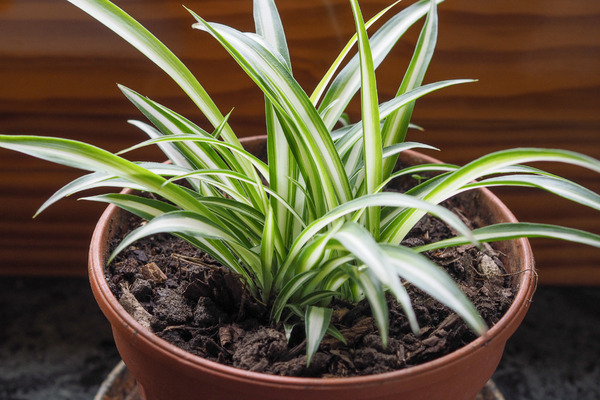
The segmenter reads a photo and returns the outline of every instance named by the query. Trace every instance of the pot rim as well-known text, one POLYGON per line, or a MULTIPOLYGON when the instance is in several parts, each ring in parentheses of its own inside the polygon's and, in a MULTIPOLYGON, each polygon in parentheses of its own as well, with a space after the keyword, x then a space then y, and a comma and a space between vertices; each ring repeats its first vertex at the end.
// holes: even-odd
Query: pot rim
MULTIPOLYGON (((109 231, 112 217, 120 209, 114 205, 109 205, 102 215, 94 231, 91 243, 89 257, 89 279, 96 298, 106 317, 114 324, 121 324, 135 340, 144 342, 157 352, 169 358, 175 358, 191 367, 204 370, 209 373, 233 379, 271 386, 304 387, 343 387, 364 386, 365 384, 380 385, 386 382, 408 379, 418 375, 426 376, 441 368, 446 368, 475 352, 478 348, 487 346, 489 342, 499 336, 508 338, 516 329, 524 315, 523 310, 529 307, 536 285, 536 277, 532 252, 528 240, 523 238, 514 241, 525 262, 522 270, 517 272, 520 276, 518 291, 511 305, 503 317, 482 336, 468 344, 446 355, 419 365, 384 373, 364 376, 328 378, 294 377, 272 375, 240 369, 222 364, 191 354, 160 338, 149 330, 141 326, 120 304, 111 291, 105 279, 102 246, 105 234, 109 231)), ((506 206, 490 191, 485 189, 479 189, 495 208, 501 209, 509 222, 517 222, 515 217, 506 206)), ((261 136, 243 139, 243 141, 259 140, 261 136)))

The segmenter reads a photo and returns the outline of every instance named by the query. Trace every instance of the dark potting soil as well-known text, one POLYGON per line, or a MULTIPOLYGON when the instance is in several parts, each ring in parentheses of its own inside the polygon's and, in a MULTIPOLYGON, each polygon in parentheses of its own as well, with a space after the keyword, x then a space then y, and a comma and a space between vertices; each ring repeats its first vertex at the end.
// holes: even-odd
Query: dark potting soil
MULTIPOLYGON (((295 327, 288 342, 282 325, 270 325, 266 308, 247 294, 238 278, 204 253, 181 240, 168 235, 158 235, 138 242, 125 251, 106 269, 106 276, 112 291, 122 304, 138 321, 169 342, 193 354, 234 367, 263 373, 292 376, 337 377, 377 374, 420 364, 447 354, 473 341, 477 337, 457 315, 410 284, 406 283, 421 329, 419 335, 413 334, 402 309, 392 297, 388 296, 389 318, 389 338, 387 346, 383 346, 368 303, 363 301, 355 305, 334 299, 334 322, 346 340, 346 344, 326 335, 310 366, 306 366, 304 331, 301 325, 295 327)), ((488 245, 482 251, 471 245, 431 252, 427 255, 446 270, 475 305, 489 327, 496 323, 509 307, 514 297, 512 278, 506 274, 497 253, 488 245)), ((425 217, 412 231, 405 244, 415 246, 452 235, 448 228, 435 218, 425 217)))

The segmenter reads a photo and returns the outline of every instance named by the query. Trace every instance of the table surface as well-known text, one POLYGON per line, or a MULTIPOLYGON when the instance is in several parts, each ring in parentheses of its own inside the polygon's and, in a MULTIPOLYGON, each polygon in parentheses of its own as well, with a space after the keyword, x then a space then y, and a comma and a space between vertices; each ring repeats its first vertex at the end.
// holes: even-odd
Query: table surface
MULTIPOLYGON (((110 328, 97 307, 86 280, 78 278, 4 278, 0 279, 0 400, 92 400, 99 386, 119 360, 112 338, 110 328)), ((539 287, 530 311, 521 327, 509 342, 503 359, 493 379, 507 400, 563 400, 567 399, 590 400, 600 399, 600 307, 600 288, 577 288, 539 287)))

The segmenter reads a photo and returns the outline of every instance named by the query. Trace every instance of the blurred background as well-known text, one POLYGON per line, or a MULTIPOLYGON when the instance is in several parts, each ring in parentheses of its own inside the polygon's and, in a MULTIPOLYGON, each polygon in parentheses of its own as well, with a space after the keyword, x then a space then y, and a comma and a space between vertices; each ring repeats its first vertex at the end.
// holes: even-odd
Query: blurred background
MULTIPOLYGON (((447 162, 462 164, 492 151, 519 146, 556 147, 583 152, 600 159, 600 2, 589 0, 531 0, 522 2, 495 0, 448 0, 439 6, 439 43, 425 82, 458 78, 476 78, 478 82, 440 90, 417 102, 413 122, 425 128, 424 132, 411 131, 408 139, 437 146, 443 152, 430 154, 447 162)), ((126 120, 143 118, 116 87, 119 82, 206 126, 205 121, 193 104, 167 76, 124 41, 65 0, 0 0, 0 133, 61 136, 89 142, 115 152, 146 138, 126 120)), ((94 385, 118 357, 112 352, 100 363, 97 352, 111 347, 103 336, 95 342, 71 340, 46 317, 37 322, 22 321, 12 312, 19 307, 35 315, 38 306, 50 303, 77 315, 82 330, 98 331, 94 322, 87 322, 67 292, 94 306, 86 286, 81 294, 72 287, 84 283, 87 267, 87 249, 93 228, 103 206, 65 199, 32 220, 33 213, 57 189, 78 176, 79 172, 0 149, 0 273, 3 296, 0 303, 0 336, 4 344, 19 337, 9 326, 41 326, 31 333, 33 342, 1 348, 0 356, 11 357, 23 350, 29 363, 39 359, 43 351, 53 347, 37 340, 35 334, 88 347, 93 354, 79 357, 80 362, 96 365, 88 378, 94 385), (39 277, 60 276, 46 281, 52 286, 46 290, 39 277), (46 298, 35 300, 33 295, 47 291, 46 298), (24 297, 10 297, 7 293, 25 293, 24 297)), ((119 5, 143 23, 188 65, 224 113, 234 110, 229 122, 241 137, 263 134, 263 97, 229 57, 207 34, 189 28, 194 21, 177 0, 114 0, 119 5)), ((512 358, 499 379, 507 391, 519 374, 510 363, 519 362, 532 365, 543 356, 527 351, 546 335, 535 330, 544 325, 534 318, 563 311, 575 334, 598 332, 598 312, 583 305, 598 297, 598 288, 579 290, 580 286, 600 286, 600 250, 553 241, 533 240, 533 245, 540 277, 542 299, 550 299, 546 306, 540 305, 524 325, 529 337, 508 349, 512 358), (586 326, 577 326, 576 314, 586 326)), ((310 92, 354 31, 348 0, 277 0, 290 46, 295 77, 310 92)), ((520 220, 560 224, 600 233, 598 213, 536 190, 509 190, 495 190, 520 220)), ((252 30, 252 0, 187 0, 184 4, 210 21, 225 22, 243 30, 252 30)), ((395 94, 421 26, 410 29, 377 73, 382 102, 395 94)), ((600 177, 580 168, 537 164, 600 192, 600 177)), ((390 4, 392 0, 360 0, 366 19, 390 4)), ((573 373, 572 365, 556 359, 552 371, 561 366, 567 375, 544 374, 556 382, 573 373)), ((132 160, 162 159, 154 149, 144 149, 131 154, 132 160)), ((579 373, 600 382, 599 367, 584 365, 579 373)), ((46 355, 46 363, 52 364, 74 349, 61 346, 56 355, 46 355)), ((586 385, 582 395, 555 398, 597 398, 586 385)), ((354 103, 351 116, 355 121, 360 112, 354 103)), ((0 390, 0 399, 12 399, 11 395, 0 390)), ((405 7, 414 1, 408 0, 396 7, 405 7)), ((564 324, 554 329, 565 334, 564 324)), ((47 370, 43 363, 35 373, 47 370)), ((12 380, 13 389, 21 384, 12 380)))
MULTIPOLYGON (((447 162, 463 164, 488 152, 516 146, 560 147, 600 157, 600 2, 585 0, 534 0, 523 2, 452 0, 439 5, 440 30, 437 50, 425 82, 458 78, 476 78, 478 82, 445 89, 419 100, 412 121, 426 128, 424 132, 411 131, 409 139, 434 145, 443 151, 433 154, 447 162)), ((0 133, 54 135, 86 141, 110 150, 120 150, 145 138, 143 133, 127 123, 128 119, 143 118, 118 90, 117 83, 125 85, 204 125, 202 115, 167 76, 124 41, 66 1, 44 0, 1 0, 0 5, 0 133)), ((51 194, 80 173, 0 149, 0 274, 85 275, 87 245, 101 206, 69 199, 56 204, 32 221, 32 215, 51 194)), ((118 4, 141 21, 190 67, 224 113, 234 109, 230 122, 240 137, 263 134, 262 97, 231 59, 208 35, 190 28, 193 19, 176 0, 116 0, 118 4)), ((354 30, 348 0, 279 0, 279 6, 291 50, 295 76, 310 92, 354 30)), ((585 247, 555 242, 533 241, 541 283, 562 284, 600 284, 600 252, 585 247)), ((550 222, 599 232, 599 219, 596 213, 536 190, 497 190, 520 220, 550 222)), ((210 20, 227 23, 245 30, 252 30, 251 0, 188 0, 184 4, 210 20)), ((413 27, 398 44, 377 74, 382 101, 394 96, 410 57, 420 27, 413 27)), ((578 168, 552 166, 551 171, 561 173, 599 192, 600 177, 578 168)), ((364 0, 360 3, 367 19, 388 4, 390 0, 364 0)), ((132 154, 133 159, 161 158, 151 148, 132 154)), ((354 118, 359 114, 355 103, 354 118)))

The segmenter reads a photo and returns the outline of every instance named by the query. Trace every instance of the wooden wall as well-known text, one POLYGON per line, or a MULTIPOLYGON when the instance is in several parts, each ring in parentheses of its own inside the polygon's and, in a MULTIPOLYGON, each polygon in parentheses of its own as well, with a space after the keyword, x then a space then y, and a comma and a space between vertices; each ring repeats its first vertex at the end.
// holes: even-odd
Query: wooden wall
MULTIPOLYGON (((463 163, 491 151, 516 146, 560 147, 575 150, 600 158, 600 2, 585 0, 532 0, 519 2, 464 0, 448 0, 440 6, 440 40, 427 81, 455 78, 477 78, 480 82, 444 90, 419 102, 413 120, 427 129, 422 133, 412 133, 410 139, 429 143, 444 150, 436 156, 450 162, 463 163)), ((139 116, 118 90, 115 83, 122 83, 200 122, 201 116, 170 80, 126 43, 64 0, 1 0, 0 5, 0 133, 57 135, 84 140, 114 151, 141 140, 144 136, 125 121, 139 116)), ((32 221, 31 217, 42 202, 64 183, 77 176, 76 172, 0 149, 0 274, 85 274, 87 245, 94 223, 103 207, 69 199, 57 204, 32 221)), ((190 29, 191 18, 176 0, 115 0, 118 4, 140 20, 189 65, 224 112, 235 108, 231 123, 243 137, 262 133, 262 97, 228 57, 207 35, 190 29)), ((313 87, 354 28, 347 0, 278 0, 287 32, 297 79, 308 88, 313 87)), ((563 284, 600 284, 600 250, 554 242, 533 241, 542 283, 563 284)), ((502 190, 500 194, 521 220, 557 223, 600 232, 598 214, 537 191, 502 190)), ((248 30, 252 29, 250 0, 187 0, 184 4, 210 20, 224 22, 248 30)), ((415 28, 398 45, 391 59, 382 66, 377 77, 383 99, 395 92, 418 32, 415 28)), ((551 168, 600 192, 600 177, 577 168, 551 168)), ((369 17, 391 1, 362 0, 363 13, 369 17)), ((151 150, 135 153, 136 159, 157 158, 151 150)))

